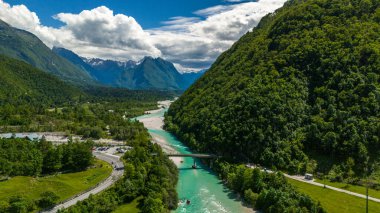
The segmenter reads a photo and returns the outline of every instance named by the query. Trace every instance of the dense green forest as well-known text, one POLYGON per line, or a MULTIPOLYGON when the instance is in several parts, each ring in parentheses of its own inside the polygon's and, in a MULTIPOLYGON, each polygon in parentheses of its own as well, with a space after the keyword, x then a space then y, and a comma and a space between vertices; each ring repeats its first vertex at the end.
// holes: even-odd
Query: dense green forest
POLYGON ((52 103, 62 103, 68 101, 77 99, 79 96, 84 95, 80 90, 66 83, 51 75, 39 70, 24 62, 1 55, 0 56, 0 105, 2 106, 6 104, 14 103, 16 104, 22 101, 29 102, 33 101, 37 103, 41 102, 52 103))
POLYGON ((237 166, 226 162, 218 162, 215 169, 219 174, 220 178, 226 182, 227 186, 236 192, 242 195, 245 201, 248 205, 264 212, 280 213, 287 212, 311 212, 318 213, 325 212, 322 207, 308 196, 304 194, 297 192, 296 189, 289 184, 284 176, 280 173, 269 173, 261 171, 259 168, 252 169, 242 165, 237 166))
MULTIPOLYGON (((83 171, 93 164, 93 160, 92 151, 93 143, 90 141, 80 143, 71 141, 67 144, 65 144, 54 146, 43 138, 40 140, 31 141, 26 139, 18 139, 12 138, 10 139, 0 139, 0 180, 4 181, 11 176, 32 176, 36 177, 41 175, 54 174, 58 172, 74 172, 83 171)), ((59 197, 54 192, 46 190, 48 191, 43 192, 37 200, 29 199, 22 195, 12 196, 7 200, 0 201, 0 212, 30 212, 34 211, 38 208, 45 208, 55 204, 59 197)))
POLYGON ((7 132, 34 131, 61 131, 74 134, 78 134, 83 135, 87 138, 97 138, 108 136, 109 131, 115 139, 127 139, 125 131, 130 131, 134 124, 128 123, 126 119, 142 114, 145 110, 155 108, 156 106, 156 101, 169 98, 174 96, 177 92, 153 91, 135 91, 124 89, 90 86, 76 87, 49 74, 39 70, 24 62, 13 59, 0 55, 0 84, 2 85, 0 89, 0 132, 7 132))
MULTIPOLYGON (((157 106, 152 103, 138 103, 104 102, 93 104, 87 103, 77 107, 55 108, 42 117, 38 116, 39 121, 50 125, 29 129, 25 126, 23 130, 65 130, 69 133, 79 134, 91 138, 112 138, 125 141, 134 148, 127 152, 123 158, 125 165, 125 174, 122 179, 106 192, 91 197, 66 211, 71 212, 109 212, 118 206, 129 202, 138 197, 143 197, 140 208, 145 212, 166 212, 170 209, 175 209, 178 202, 177 194, 175 188, 178 177, 177 167, 163 153, 159 146, 151 144, 149 134, 141 123, 128 119, 141 113, 144 108, 153 108, 157 106), (126 119, 121 116, 125 115, 126 119)), ((22 139, 0 139, 0 176, 27 175, 36 175, 53 173, 61 171, 69 172, 83 169, 87 160, 93 159, 91 153, 92 143, 70 143, 57 146, 43 140, 39 142, 22 139)), ((56 204, 57 196, 48 190, 37 200, 26 199, 22 196, 12 197, 6 202, 0 202, 0 210, 7 212, 31 211, 37 208, 44 208, 56 204)), ((34 119, 32 114, 30 118, 34 119)))
POLYGON ((160 100, 166 100, 180 95, 182 91, 177 91, 173 90, 169 91, 163 90, 131 90, 123 88, 104 87, 100 86, 87 86, 82 89, 88 96, 89 94, 89 99, 112 101, 113 100, 119 100, 125 101, 127 100, 156 102, 160 100))
POLYGON ((379 40, 380 30, 380 0, 291 0, 282 8, 264 17, 256 28, 246 34, 227 51, 221 55, 206 74, 179 98, 170 108, 166 116, 166 127, 195 150, 218 154, 233 162, 252 162, 294 173, 317 172, 328 173, 331 180, 348 179, 355 182, 357 177, 365 176, 373 163, 379 161, 380 147, 380 46, 379 40))
POLYGON ((146 131, 143 127, 141 128, 138 122, 129 122, 130 118, 143 114, 145 110, 157 108, 156 103, 152 102, 139 102, 138 101, 115 101, 111 102, 105 101, 100 101, 95 103, 71 104, 66 104, 61 107, 45 108, 36 108, 32 106, 24 106, 26 105, 15 106, 7 104, 6 106, 0 108, 0 132, 63 132, 69 135, 80 135, 84 138, 100 139, 101 138, 110 138, 118 140, 128 140, 134 137, 134 132, 146 131))
MULTIPOLYGON (((90 139, 109 138, 128 142, 134 149, 126 154, 125 159, 127 163, 128 174, 112 188, 100 195, 94 196, 78 205, 78 208, 88 208, 82 206, 89 202, 99 209, 106 208, 115 208, 115 204, 127 203, 138 196, 143 196, 144 212, 160 212, 176 208, 178 198, 175 189, 178 173, 174 164, 164 155, 158 146, 150 144, 149 134, 141 123, 130 119, 142 114, 147 110, 156 108, 158 100, 171 98, 177 92, 153 91, 134 91, 123 89, 93 86, 86 85, 82 86, 72 85, 44 72, 37 69, 26 63, 0 55, 0 123, 0 132, 44 132, 59 131, 64 132, 68 135, 79 135, 90 139), (103 199, 109 201, 108 206, 101 203, 103 199)), ((89 142, 81 143, 71 142, 56 146, 44 140, 38 141, 29 141, 25 139, 0 139, 0 178, 12 176, 37 176, 59 172, 73 172, 82 170, 90 166, 93 160, 91 151, 93 143, 89 142)), ((36 200, 30 200, 21 195, 9 198, 9 200, 0 202, 0 212, 26 212, 48 207, 54 205, 58 198, 56 194, 50 191, 46 191, 36 200)))
MULTIPOLYGON (((78 135, 91 139, 108 138, 125 141, 136 147, 124 157, 129 160, 127 168, 135 170, 134 176, 130 171, 118 184, 101 195, 93 196, 89 200, 92 204, 100 201, 92 199, 110 199, 109 205, 97 204, 98 208, 115 208, 115 203, 120 204, 128 202, 136 196, 144 196, 143 202, 147 212, 152 212, 176 208, 178 198, 175 189, 178 173, 174 164, 164 155, 159 147, 150 144, 149 135, 142 124, 130 119, 143 113, 147 110, 156 108, 158 100, 171 98, 177 92, 153 91, 134 91, 123 89, 93 86, 75 86, 37 69, 26 63, 0 55, 0 122, 0 132, 44 132, 59 131, 64 132, 68 135, 78 135), (131 184, 134 188, 125 188, 131 184)), ((70 142, 66 144, 55 146, 45 140, 37 141, 29 141, 25 139, 0 139, 0 177, 16 176, 37 176, 59 172, 73 172, 83 170, 91 164, 93 159, 91 151, 93 143, 82 143, 70 142)), ((38 200, 31 200, 21 196, 12 197, 7 201, 0 202, 0 212, 16 212, 33 211, 37 208, 44 208, 55 204, 58 198, 56 194, 46 190, 38 200)))
MULTIPOLYGON (((178 172, 177 168, 171 160, 164 154, 159 146, 150 142, 150 136, 146 130, 141 132, 135 132, 134 140, 128 141, 128 145, 134 147, 123 156, 125 168, 124 176, 111 188, 97 195, 91 196, 87 199, 78 203, 70 208, 62 210, 61 212, 90 212, 94 213, 99 212, 111 212, 117 208, 117 206, 130 202, 136 198, 141 196, 143 197, 139 206, 142 212, 147 213, 161 213, 177 208, 178 198, 175 188, 178 180, 178 172)), ((143 126, 140 122, 139 124, 143 129, 143 126)))
POLYGON ((37 176, 43 174, 48 174, 61 171, 80 171, 85 169, 93 163, 92 151, 93 143, 89 141, 81 143, 72 141, 70 140, 68 144, 53 146, 52 143, 42 139, 38 141, 30 141, 26 139, 0 139, 0 176, 37 176))

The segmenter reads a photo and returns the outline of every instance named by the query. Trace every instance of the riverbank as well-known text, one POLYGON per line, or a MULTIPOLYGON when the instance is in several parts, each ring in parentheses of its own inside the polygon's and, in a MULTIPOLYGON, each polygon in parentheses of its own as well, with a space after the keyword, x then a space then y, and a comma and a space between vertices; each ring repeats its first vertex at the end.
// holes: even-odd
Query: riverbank
MULTIPOLYGON (((146 128, 150 130, 163 130, 164 123, 164 119, 163 114, 162 114, 162 116, 150 116, 161 112, 163 113, 164 109, 168 109, 170 105, 173 101, 167 100, 165 101, 160 101, 156 104, 158 104, 158 109, 154 110, 146 111, 144 116, 141 116, 138 120, 142 123, 143 123, 146 128)), ((150 133, 152 137, 152 142, 157 144, 161 146, 161 147, 165 153, 175 153, 177 152, 174 147, 173 147, 162 137, 157 134, 150 132, 150 133)), ((179 157, 170 157, 171 160, 178 166, 183 162, 183 158, 179 157)))
MULTIPOLYGON (((177 188, 180 200, 191 199, 191 205, 180 204, 178 208, 175 212, 215 212, 236 213, 234 212, 250 213, 255 212, 253 209, 243 206, 237 197, 234 196, 209 169, 201 164, 199 164, 199 169, 195 170, 190 169, 193 162, 192 158, 171 157, 170 159, 176 164, 180 171, 180 179, 177 188)), ((143 123, 151 135, 153 143, 159 144, 166 153, 191 153, 188 148, 176 140, 176 138, 163 130, 164 121, 163 118, 165 110, 170 106, 171 101, 164 101, 159 103, 159 109, 145 112, 145 115, 139 117, 136 119, 143 123)), ((197 159, 197 164, 200 163, 197 159)))
MULTIPOLYGON (((150 133, 152 137, 152 142, 157 144, 161 146, 162 150, 166 153, 176 153, 177 151, 163 138, 156 134, 152 133, 150 133)), ((176 166, 178 166, 183 162, 183 158, 181 157, 169 157, 169 159, 170 159, 174 162, 176 166)))
POLYGON ((138 120, 143 123, 146 128, 149 129, 159 130, 163 130, 164 121, 164 117, 162 116, 156 117, 158 116, 149 116, 153 114, 159 113, 164 109, 168 109, 170 105, 173 101, 167 100, 165 101, 161 101, 157 102, 157 105, 158 109, 147 111, 145 111, 145 115, 140 117, 138 120))

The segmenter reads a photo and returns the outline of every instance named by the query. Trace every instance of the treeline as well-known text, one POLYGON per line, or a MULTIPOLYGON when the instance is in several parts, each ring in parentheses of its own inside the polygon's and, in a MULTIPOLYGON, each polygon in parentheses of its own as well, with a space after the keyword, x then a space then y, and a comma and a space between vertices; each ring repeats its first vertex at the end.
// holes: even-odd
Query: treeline
POLYGON ((46 132, 59 131, 71 134, 81 135, 85 138, 99 139, 100 138, 112 138, 118 140, 126 140, 133 139, 135 131, 146 131, 135 122, 129 122, 130 118, 143 114, 145 110, 153 109, 157 107, 156 102, 112 102, 105 101, 93 103, 91 102, 80 104, 66 104, 59 107, 49 108, 42 106, 17 105, 7 104, 0 108, 0 132, 46 132))
POLYGON ((218 162, 217 165, 216 170, 229 188, 243 196, 245 202, 252 207, 263 212, 279 213, 288 212, 306 212, 321 213, 326 212, 319 203, 317 203, 308 196, 299 192, 291 185, 287 181, 284 175, 280 173, 270 173, 261 171, 259 168, 252 169, 248 168, 243 165, 235 165, 224 162, 218 162))
POLYGON ((141 196, 143 197, 139 206, 142 212, 147 213, 163 213, 177 208, 178 198, 175 188, 178 180, 178 170, 174 164, 162 151, 158 145, 150 143, 147 131, 136 133, 136 139, 128 144, 134 148, 127 152, 123 157, 125 168, 124 176, 111 188, 97 195, 91 195, 88 199, 84 200, 69 208, 59 211, 62 213, 90 212, 94 213, 99 212, 111 212, 116 209, 118 205, 126 204, 141 196))
POLYGON ((54 129, 60 131, 67 131, 73 134, 81 135, 86 138, 91 138, 95 139, 104 138, 112 138, 118 140, 133 140, 137 133, 146 131, 138 122, 130 121, 129 119, 142 114, 149 109, 155 109, 158 105, 154 102, 144 102, 140 103, 136 102, 125 102, 106 102, 88 103, 72 107, 66 107, 59 110, 50 112, 48 115, 50 122, 56 120, 54 129))
MULTIPOLYGON (((77 114, 82 111, 81 107, 87 103, 90 105, 99 103, 103 106, 93 106, 92 109, 96 110, 107 107, 106 111, 111 110, 118 111, 120 115, 122 109, 127 118, 142 114, 144 110, 149 109, 155 106, 158 100, 169 99, 173 97, 176 93, 163 91, 136 91, 119 88, 112 88, 96 86, 82 86, 74 85, 63 81, 52 75, 38 69, 24 62, 1 55, 0 56, 0 126, 2 132, 9 131, 54 131, 59 130, 55 125, 59 125, 59 123, 50 125, 49 121, 55 119, 57 116, 51 114, 48 109, 62 108, 69 111, 78 110, 73 114, 77 114), (4 127, 10 127, 5 130, 4 127)), ((78 123, 78 119, 73 121, 69 114, 69 119, 74 122, 78 123)), ((97 128, 88 130, 90 131, 97 130, 97 128)), ((81 115, 74 115, 79 118, 81 115)), ((78 124, 72 127, 77 128, 78 124)), ((63 131, 63 127, 59 131, 63 131)), ((81 130, 87 132, 87 130, 81 130)))
POLYGON ((31 200, 24 197, 20 195, 13 196, 11 197, 6 201, 0 201, 0 212, 5 213, 19 213, 34 212, 38 209, 40 209, 47 208, 52 206, 56 203, 59 198, 54 192, 50 191, 46 191, 42 193, 41 194, 38 200, 31 200))
POLYGON ((231 162, 253 162, 293 173, 315 172, 328 173, 335 180, 350 179, 366 176, 371 164, 380 160, 380 47, 378 39, 380 30, 380 0, 359 0, 293 0, 286 3, 284 7, 263 18, 258 27, 245 35, 226 52, 222 54, 204 76, 172 104, 166 116, 166 127, 195 150, 203 152, 210 152, 224 156, 231 162))
POLYGON ((65 82, 50 74, 44 72, 24 62, 4 56, 0 54, 0 106, 5 104, 14 102, 18 103, 20 102, 40 104, 42 103, 51 104, 60 104, 65 102, 77 100, 78 96, 85 95, 79 89, 65 82))
POLYGON ((94 99, 103 100, 108 100, 112 99, 117 100, 123 100, 149 102, 156 102, 162 100, 170 99, 181 94, 181 91, 171 91, 149 90, 133 90, 122 88, 105 87, 99 86, 87 86, 83 88, 84 92, 94 99))
POLYGON ((92 150, 93 142, 73 142, 71 141, 67 144, 53 146, 52 143, 42 139, 39 141, 30 141, 26 139, 0 139, 0 176, 38 176, 42 174, 47 174, 64 171, 77 171, 84 170, 93 163, 92 150))
POLYGON ((168 99, 180 93, 173 91, 157 91, 153 90, 139 91, 131 90, 120 88, 114 88, 99 86, 87 85, 81 86, 72 84, 64 81, 51 74, 47 73, 36 68, 31 65, 19 60, 14 59, 0 54, 0 106, 7 103, 18 102, 23 102, 35 105, 43 104, 47 106, 53 105, 59 105, 71 102, 72 103, 81 103, 89 101, 132 101, 155 102, 159 100, 168 99))

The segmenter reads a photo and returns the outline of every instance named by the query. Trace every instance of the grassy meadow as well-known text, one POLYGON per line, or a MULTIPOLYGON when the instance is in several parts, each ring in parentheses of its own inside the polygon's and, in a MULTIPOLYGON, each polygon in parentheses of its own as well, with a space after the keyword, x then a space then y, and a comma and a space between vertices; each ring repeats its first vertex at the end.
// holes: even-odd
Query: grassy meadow
POLYGON ((10 197, 19 195, 31 200, 38 200, 42 192, 51 191, 55 193, 59 196, 59 202, 71 197, 95 185, 106 178, 111 174, 112 170, 111 166, 107 163, 96 159, 94 167, 93 167, 81 172, 52 175, 43 177, 37 177, 17 176, 5 181, 0 182, 0 201, 7 201, 10 197))

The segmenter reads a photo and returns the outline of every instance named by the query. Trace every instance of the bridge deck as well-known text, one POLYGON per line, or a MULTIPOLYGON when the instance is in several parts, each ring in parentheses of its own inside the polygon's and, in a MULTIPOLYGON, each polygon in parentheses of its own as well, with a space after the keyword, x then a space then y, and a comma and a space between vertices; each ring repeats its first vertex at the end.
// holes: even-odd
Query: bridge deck
POLYGON ((173 153, 175 154, 171 153, 168 153, 167 156, 172 157, 186 157, 201 158, 217 158, 217 156, 216 155, 204 154, 189 154, 173 153))

